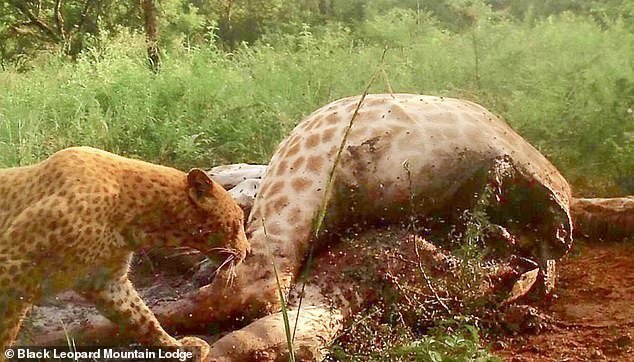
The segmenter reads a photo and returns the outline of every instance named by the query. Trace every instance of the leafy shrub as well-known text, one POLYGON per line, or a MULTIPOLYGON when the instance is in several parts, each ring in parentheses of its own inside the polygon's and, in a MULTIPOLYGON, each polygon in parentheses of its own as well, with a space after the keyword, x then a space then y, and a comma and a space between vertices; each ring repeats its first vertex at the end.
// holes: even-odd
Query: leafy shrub
POLYGON ((438 327, 423 338, 413 342, 408 345, 395 348, 389 355, 391 360, 402 360, 426 362, 443 362, 448 361, 459 362, 463 361, 486 362, 494 362, 501 361, 501 359, 493 355, 485 349, 481 347, 481 343, 478 329, 471 325, 465 324, 455 328, 448 328, 438 327))
POLYGON ((301 118, 332 99, 361 93, 386 44, 390 46, 384 66, 384 77, 373 85, 371 92, 398 91, 460 97, 473 100, 501 115, 554 162, 581 194, 625 194, 633 192, 634 74, 630 63, 634 48, 634 34, 620 21, 600 25, 590 18, 566 14, 534 22, 515 22, 499 16, 492 17, 489 10, 474 7, 477 21, 469 31, 455 33, 445 30, 426 14, 399 9, 374 17, 353 30, 336 22, 318 26, 288 23, 285 33, 268 34, 254 45, 241 44, 230 53, 220 50, 214 43, 192 44, 177 42, 164 52, 161 74, 151 74, 146 69, 144 38, 136 33, 124 32, 110 41, 98 40, 73 62, 57 55, 43 54, 31 62, 32 70, 23 73, 8 65, 0 74, 0 166, 10 166, 34 162, 62 147, 85 144, 184 168, 240 161, 266 162, 278 143, 301 118))

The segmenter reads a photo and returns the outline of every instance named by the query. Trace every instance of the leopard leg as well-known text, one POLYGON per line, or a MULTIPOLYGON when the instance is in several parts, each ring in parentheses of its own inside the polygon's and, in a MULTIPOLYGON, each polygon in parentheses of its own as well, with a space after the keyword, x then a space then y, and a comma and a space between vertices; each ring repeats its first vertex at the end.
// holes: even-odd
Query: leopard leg
POLYGON ((23 321, 31 308, 36 292, 40 286, 39 279, 32 274, 31 264, 28 260, 13 256, 10 252, 6 254, 7 257, 0 266, 0 286, 0 362, 4 357, 3 349, 15 344, 19 332, 23 321))
POLYGON ((192 346, 201 348, 203 356, 208 352, 208 345, 204 341, 194 337, 187 337, 179 341, 169 335, 162 327, 152 312, 138 294, 128 277, 126 272, 115 277, 109 278, 105 284, 94 290, 86 289, 81 290, 84 295, 94 302, 101 313, 119 326, 119 333, 128 333, 136 338, 138 342, 148 345, 161 346, 192 346))
POLYGON ((130 281, 126 274, 111 278, 94 290, 86 289, 80 289, 80 292, 90 300, 94 302, 100 312, 109 319, 118 325, 121 333, 126 333, 135 337, 139 342, 149 345, 176 346, 178 342, 163 330, 151 311, 140 297, 130 281))
POLYGON ((4 362, 4 349, 14 345, 23 320, 26 316, 31 307, 31 303, 23 301, 18 298, 14 299, 8 297, 15 293, 2 289, 0 289, 0 362, 4 362))

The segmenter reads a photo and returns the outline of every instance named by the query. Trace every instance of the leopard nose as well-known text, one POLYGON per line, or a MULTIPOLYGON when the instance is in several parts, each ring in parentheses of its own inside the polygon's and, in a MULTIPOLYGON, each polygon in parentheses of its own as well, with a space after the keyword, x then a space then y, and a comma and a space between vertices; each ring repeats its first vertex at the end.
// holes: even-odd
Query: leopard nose
POLYGON ((251 251, 247 248, 241 248, 243 249, 236 250, 236 258, 237 263, 240 263, 245 260, 245 259, 250 252, 251 251))

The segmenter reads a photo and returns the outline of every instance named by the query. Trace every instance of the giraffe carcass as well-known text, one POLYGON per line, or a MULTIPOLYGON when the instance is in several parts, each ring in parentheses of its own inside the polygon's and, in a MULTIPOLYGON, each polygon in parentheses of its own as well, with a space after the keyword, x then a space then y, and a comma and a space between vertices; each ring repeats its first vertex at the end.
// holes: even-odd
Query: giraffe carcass
MULTIPOLYGON (((254 251, 236 273, 230 295, 223 291, 227 278, 219 278, 205 291, 186 304, 198 311, 208 311, 218 318, 229 316, 253 317, 279 311, 279 297, 272 262, 276 264, 282 289, 286 293, 309 253, 311 243, 315 241, 314 227, 321 205, 327 205, 324 230, 332 234, 355 225, 362 228, 381 224, 411 222, 412 216, 423 222, 431 216, 450 219, 475 206, 484 199, 491 219, 517 248, 518 254, 534 260, 545 270, 549 270, 550 261, 560 258, 571 246, 572 225, 569 213, 570 189, 566 181, 548 160, 500 119, 477 104, 456 99, 405 94, 385 94, 346 98, 329 104, 314 112, 298 125, 280 145, 272 158, 248 222, 248 232, 254 251), (358 114, 353 118, 359 104, 358 114)), ((215 347, 216 356, 221 356, 231 346, 233 358, 238 361, 246 350, 267 350, 277 343, 269 326, 282 318, 275 313, 221 339, 215 347), (267 336, 246 341, 244 337, 265 330, 267 336)), ((341 326, 348 313, 320 305, 326 295, 313 290, 312 304, 300 314, 299 336, 310 339, 316 336, 326 341, 341 326)))

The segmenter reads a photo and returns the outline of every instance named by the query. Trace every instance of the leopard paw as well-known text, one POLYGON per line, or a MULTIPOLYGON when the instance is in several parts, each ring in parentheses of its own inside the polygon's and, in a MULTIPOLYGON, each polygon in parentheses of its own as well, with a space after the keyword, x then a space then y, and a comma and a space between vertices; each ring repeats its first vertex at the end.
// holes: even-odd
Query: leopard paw
POLYGON ((199 347, 200 354, 199 358, 195 358, 194 360, 199 361, 204 361, 207 356, 209 355, 210 351, 210 347, 208 343, 202 339, 195 337, 191 336, 187 336, 179 340, 180 345, 188 347, 199 347))

